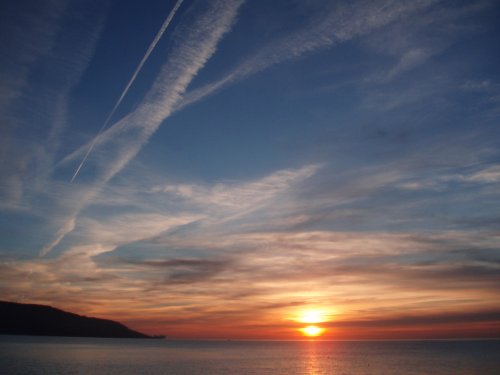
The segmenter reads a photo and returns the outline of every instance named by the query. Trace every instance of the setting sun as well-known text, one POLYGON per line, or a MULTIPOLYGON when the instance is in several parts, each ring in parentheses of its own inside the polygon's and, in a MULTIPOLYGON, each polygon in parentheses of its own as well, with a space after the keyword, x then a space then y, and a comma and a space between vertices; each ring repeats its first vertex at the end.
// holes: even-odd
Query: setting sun
POLYGON ((309 309, 303 311, 299 313, 295 319, 298 322, 303 323, 308 325, 299 329, 302 334, 308 337, 316 337, 321 335, 325 332, 325 328, 320 327, 316 324, 322 323, 328 321, 327 315, 323 310, 315 309, 309 309))
POLYGON ((323 328, 311 325, 301 329, 304 335, 311 337, 315 337, 320 335, 326 330, 323 328))

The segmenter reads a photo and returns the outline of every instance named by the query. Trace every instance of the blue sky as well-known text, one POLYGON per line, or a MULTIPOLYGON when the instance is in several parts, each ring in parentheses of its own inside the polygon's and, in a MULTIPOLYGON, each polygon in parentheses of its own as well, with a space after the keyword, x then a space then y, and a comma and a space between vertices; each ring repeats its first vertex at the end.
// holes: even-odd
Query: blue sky
MULTIPOLYGON (((206 326, 223 321, 234 328, 234 337, 289 337, 287 324, 302 309, 321 308, 332 324, 351 328, 331 333, 343 337, 363 337, 352 328, 372 321, 373 335, 377 337, 377 321, 408 322, 408 315, 428 317, 460 315, 462 337, 500 331, 499 278, 500 91, 499 8, 495 1, 417 1, 197 0, 169 1, 26 0, 2 4, 0 28, 2 51, 0 62, 0 250, 2 299, 52 304, 84 313, 116 318, 150 332, 173 332, 180 337, 219 337, 206 326), (169 15, 171 20, 148 57, 146 51, 169 15), (126 93, 108 123, 104 123, 123 93, 126 93), (135 71, 137 75, 127 92, 123 91, 135 71)), ((415 335, 420 324, 410 328, 394 323, 399 332, 415 335)), ((452 327, 443 326, 441 334, 449 337, 452 327)))

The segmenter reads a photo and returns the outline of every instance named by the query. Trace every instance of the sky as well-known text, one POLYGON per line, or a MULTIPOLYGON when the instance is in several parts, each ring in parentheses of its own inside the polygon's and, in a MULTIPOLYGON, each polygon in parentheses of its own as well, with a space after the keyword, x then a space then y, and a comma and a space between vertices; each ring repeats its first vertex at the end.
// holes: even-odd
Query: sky
POLYGON ((44 304, 85 315, 117 320, 140 332, 192 339, 301 339, 304 326, 312 323, 322 330, 322 339, 400 339, 500 337, 500 23, 500 5, 495 1, 381 0, 359 1, 309 0, 22 0, 1 2, 0 15, 0 300, 44 304))

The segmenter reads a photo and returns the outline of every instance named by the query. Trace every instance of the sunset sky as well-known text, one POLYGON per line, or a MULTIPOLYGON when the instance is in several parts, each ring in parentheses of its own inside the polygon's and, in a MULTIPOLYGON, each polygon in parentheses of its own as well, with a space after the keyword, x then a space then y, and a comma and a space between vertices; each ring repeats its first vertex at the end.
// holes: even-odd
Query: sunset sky
POLYGON ((500 5, 498 1, 369 0, 363 1, 303 0, 21 0, 0 2, 0 300, 45 304, 80 314, 117 320, 134 329, 175 338, 301 339, 306 326, 316 325, 324 339, 500 337, 500 5))

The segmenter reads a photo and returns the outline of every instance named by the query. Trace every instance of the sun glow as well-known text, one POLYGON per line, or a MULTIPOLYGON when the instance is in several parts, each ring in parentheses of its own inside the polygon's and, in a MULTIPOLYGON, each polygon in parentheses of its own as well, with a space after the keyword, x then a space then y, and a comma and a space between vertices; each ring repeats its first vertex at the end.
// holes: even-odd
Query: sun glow
POLYGON ((304 312, 303 312, 299 318, 298 321, 309 324, 315 324, 320 323, 325 321, 323 312, 319 310, 308 310, 304 312))
POLYGON ((322 334, 325 330, 326 329, 316 326, 312 325, 302 328, 301 330, 303 334, 309 337, 316 337, 322 334))
POLYGON ((315 309, 311 309, 300 312, 297 316, 296 321, 305 324, 306 326, 299 329, 300 332, 304 335, 311 338, 319 336, 323 334, 327 330, 318 324, 328 321, 326 314, 323 310, 315 309))

